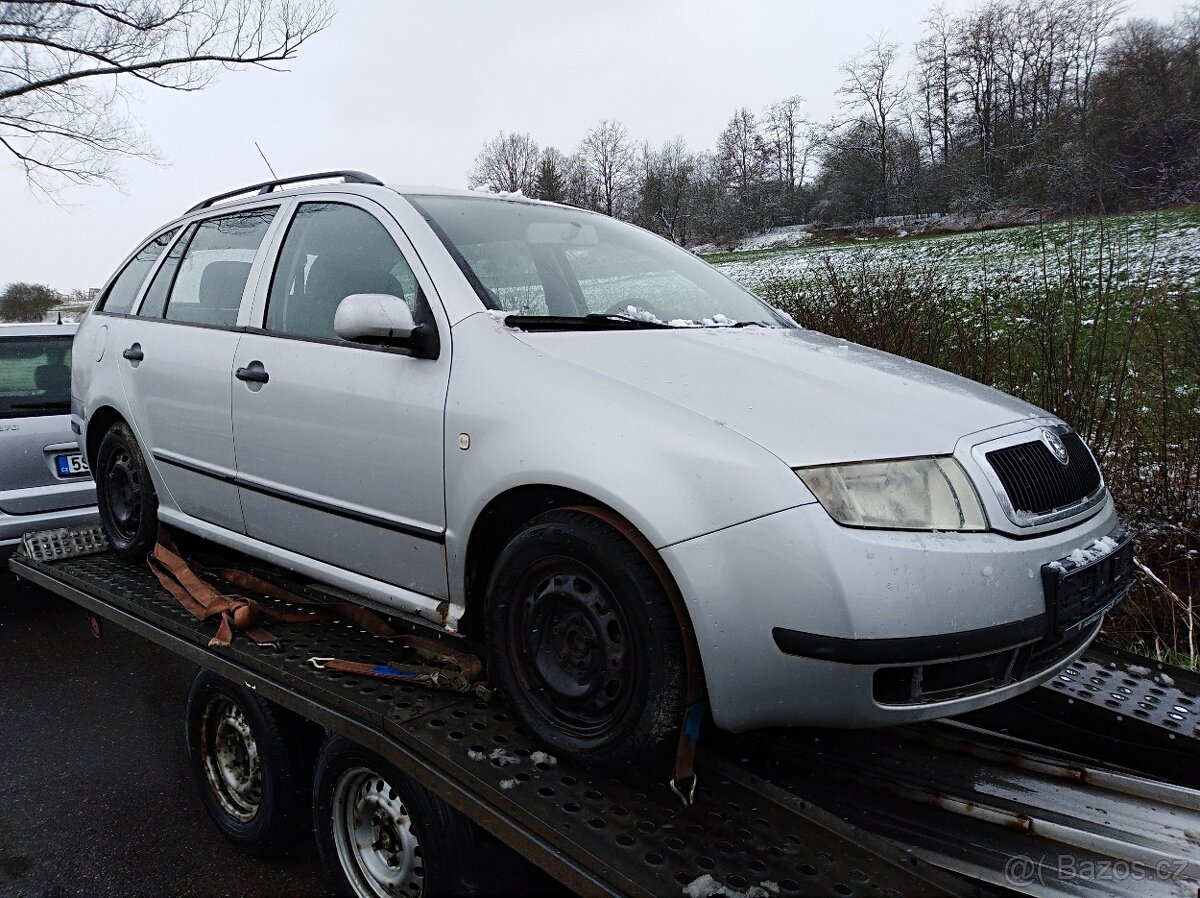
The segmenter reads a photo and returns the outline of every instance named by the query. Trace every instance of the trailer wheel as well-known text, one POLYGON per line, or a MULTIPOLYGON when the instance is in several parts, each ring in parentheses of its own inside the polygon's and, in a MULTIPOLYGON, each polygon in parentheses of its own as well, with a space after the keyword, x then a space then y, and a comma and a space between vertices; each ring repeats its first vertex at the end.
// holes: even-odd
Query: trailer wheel
POLYGON ((545 745, 585 763, 609 766, 631 762, 655 763, 667 757, 677 738, 687 699, 683 638, 680 626, 661 581, 643 555, 613 526, 584 511, 561 509, 539 515, 509 541, 497 561, 488 587, 486 616, 489 675, 524 725, 545 745))
POLYGON ((466 818, 384 759, 343 737, 335 735, 326 740, 317 759, 313 790, 314 829, 323 866, 342 898, 410 898, 473 893, 479 881, 479 849, 474 828, 466 818))
POLYGON ((243 850, 258 857, 282 854, 307 837, 312 740, 302 722, 248 689, 206 670, 195 677, 187 700, 186 735, 193 776, 204 807, 223 836, 243 850))
POLYGON ((119 557, 129 560, 143 560, 153 547, 157 536, 157 496, 141 450, 129 426, 122 421, 117 421, 104 433, 97 451, 94 476, 97 486, 97 501, 102 527, 113 550, 119 557))

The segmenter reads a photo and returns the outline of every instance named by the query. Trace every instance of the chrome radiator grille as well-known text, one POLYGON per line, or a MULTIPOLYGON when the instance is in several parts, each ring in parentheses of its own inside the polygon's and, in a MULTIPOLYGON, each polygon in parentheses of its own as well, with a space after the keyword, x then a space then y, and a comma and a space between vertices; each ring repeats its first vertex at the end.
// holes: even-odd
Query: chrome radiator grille
POLYGON ((1032 515, 1042 515, 1077 503, 1094 493, 1101 484, 1101 475, 1093 458, 1078 433, 1069 432, 1059 435, 1068 455, 1066 464, 1059 462, 1043 440, 1035 440, 991 451, 985 456, 1001 483, 1014 509, 1032 515))

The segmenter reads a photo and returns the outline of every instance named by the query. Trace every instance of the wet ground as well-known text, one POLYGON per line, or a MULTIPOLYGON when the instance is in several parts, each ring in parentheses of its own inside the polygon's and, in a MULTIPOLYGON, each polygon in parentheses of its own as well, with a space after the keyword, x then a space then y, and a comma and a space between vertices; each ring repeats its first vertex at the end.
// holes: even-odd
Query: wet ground
POLYGON ((187 764, 182 714, 194 668, 185 661, 115 626, 107 626, 102 641, 91 636, 83 610, 50 594, 16 582, 7 572, 0 574, 0 897, 5 898, 56 898, 68 896, 131 898, 246 896, 302 898, 329 894, 311 841, 298 847, 291 858, 267 862, 245 856, 226 842, 210 823, 195 792, 187 764))

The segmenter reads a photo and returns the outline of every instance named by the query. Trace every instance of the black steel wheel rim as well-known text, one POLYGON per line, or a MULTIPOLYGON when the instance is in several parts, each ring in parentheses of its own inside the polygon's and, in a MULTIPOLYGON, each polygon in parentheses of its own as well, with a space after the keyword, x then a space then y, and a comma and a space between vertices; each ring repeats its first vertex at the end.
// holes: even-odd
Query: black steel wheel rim
POLYGON ((631 705, 638 664, 626 615, 604 580, 584 565, 571 559, 556 557, 536 561, 519 577, 510 609, 506 651, 521 688, 542 718, 553 723, 560 732, 578 738, 595 738, 606 734, 625 714, 631 705))
POLYGON ((128 451, 121 449, 113 454, 104 477, 108 521, 113 531, 122 539, 129 540, 136 538, 141 522, 142 496, 143 484, 140 469, 128 451))

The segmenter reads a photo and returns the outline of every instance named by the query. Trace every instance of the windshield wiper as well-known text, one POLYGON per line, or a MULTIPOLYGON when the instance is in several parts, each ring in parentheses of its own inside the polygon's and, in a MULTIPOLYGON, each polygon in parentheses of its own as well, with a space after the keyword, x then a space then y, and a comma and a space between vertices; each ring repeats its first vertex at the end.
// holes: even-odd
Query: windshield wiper
POLYGON ((49 401, 31 402, 13 403, 9 405, 9 409, 17 409, 32 410, 57 408, 70 409, 70 401, 60 401, 49 401))
POLYGON ((672 329, 670 325, 660 322, 645 320, 621 314, 600 314, 594 313, 583 316, 553 316, 509 315, 503 320, 506 326, 523 330, 574 331, 593 331, 643 329, 672 329))

